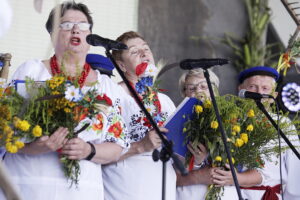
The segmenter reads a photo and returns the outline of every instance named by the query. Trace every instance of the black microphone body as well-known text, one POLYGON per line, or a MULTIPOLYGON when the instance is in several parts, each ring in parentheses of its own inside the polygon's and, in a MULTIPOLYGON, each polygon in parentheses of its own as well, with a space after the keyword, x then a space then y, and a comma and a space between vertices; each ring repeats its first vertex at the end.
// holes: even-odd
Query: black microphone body
POLYGON ((181 61, 180 63, 180 67, 184 70, 190 70, 196 68, 200 68, 207 69, 214 66, 227 64, 230 62, 226 59, 220 58, 214 58, 210 59, 204 58, 202 59, 186 59, 181 61))
POLYGON ((243 89, 239 91, 239 97, 244 98, 248 98, 256 100, 259 100, 263 98, 275 98, 272 95, 264 94, 257 93, 248 91, 244 89, 243 89))
POLYGON ((107 50, 124 50, 128 49, 127 45, 123 44, 123 43, 112 40, 106 38, 102 38, 101 36, 94 34, 89 34, 86 38, 87 43, 93 46, 101 46, 105 48, 107 50))

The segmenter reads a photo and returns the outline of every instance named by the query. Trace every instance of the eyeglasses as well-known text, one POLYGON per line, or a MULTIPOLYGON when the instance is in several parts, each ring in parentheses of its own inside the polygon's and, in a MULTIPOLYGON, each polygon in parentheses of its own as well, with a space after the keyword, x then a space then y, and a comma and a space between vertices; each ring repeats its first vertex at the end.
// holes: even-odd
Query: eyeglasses
POLYGON ((90 29, 91 26, 92 25, 86 22, 64 22, 60 24, 60 28, 63 30, 67 31, 72 30, 75 25, 77 25, 80 30, 82 31, 86 31, 90 29))
POLYGON ((202 81, 196 84, 186 84, 185 86, 185 90, 186 90, 191 93, 196 92, 198 88, 203 91, 208 89, 208 86, 206 81, 202 81))

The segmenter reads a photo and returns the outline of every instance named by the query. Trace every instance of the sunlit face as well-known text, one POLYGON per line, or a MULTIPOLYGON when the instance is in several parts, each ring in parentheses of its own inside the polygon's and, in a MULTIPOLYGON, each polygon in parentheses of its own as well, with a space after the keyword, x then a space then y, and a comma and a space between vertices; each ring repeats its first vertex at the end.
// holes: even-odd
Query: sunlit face
POLYGON ((239 89, 245 89, 248 91, 263 94, 272 94, 272 91, 273 93, 275 87, 275 83, 274 78, 273 78, 269 76, 256 75, 248 78, 239 86, 239 89))
POLYGON ((190 97, 197 97, 203 100, 206 98, 210 98, 210 95, 208 87, 206 80, 203 76, 198 76, 194 75, 196 76, 188 76, 185 82, 185 96, 190 97))
MULTIPOLYGON (((70 51, 76 54, 86 54, 89 50, 90 46, 86 41, 86 36, 91 33, 90 30, 80 30, 79 26, 75 24, 71 30, 63 30, 63 29, 59 27, 57 33, 57 42, 54 41, 55 37, 54 33, 51 34, 52 41, 54 45, 55 51, 56 54, 63 55, 64 52, 70 51)), ((64 15, 60 20, 60 24, 66 22, 84 22, 88 23, 87 17, 81 11, 75 10, 67 10, 64 15)))
MULTIPOLYGON (((238 89, 241 90, 241 89, 245 89, 248 91, 263 94, 267 94, 272 95, 275 99, 277 95, 277 92, 275 92, 275 79, 269 76, 257 75, 248 78, 244 80, 244 82, 240 85, 238 89)), ((272 99, 265 99, 262 101, 266 101, 266 100, 270 103, 274 102, 273 101, 272 99)))
POLYGON ((153 55, 150 48, 146 42, 140 38, 133 38, 135 39, 130 39, 125 43, 128 47, 128 50, 124 50, 121 55, 121 61, 118 61, 120 66, 127 76, 129 76, 137 78, 136 74, 135 73, 136 66, 144 62, 146 62, 150 64, 155 64, 154 61, 153 55))

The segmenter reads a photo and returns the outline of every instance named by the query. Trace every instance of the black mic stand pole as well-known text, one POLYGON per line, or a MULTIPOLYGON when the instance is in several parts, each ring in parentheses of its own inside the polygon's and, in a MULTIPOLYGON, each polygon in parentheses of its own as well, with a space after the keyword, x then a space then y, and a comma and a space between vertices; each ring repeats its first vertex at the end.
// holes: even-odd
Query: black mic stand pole
POLYGON ((261 110, 271 123, 276 129, 277 130, 278 130, 280 135, 285 141, 288 145, 298 158, 300 161, 300 155, 298 151, 297 151, 293 145, 282 131, 280 128, 273 119, 267 111, 264 106, 261 102, 260 98, 259 100, 255 100, 256 103, 259 109, 261 110))
POLYGON ((110 58, 111 61, 116 68, 121 77, 132 95, 139 106, 144 113, 154 129, 159 136, 162 141, 163 146, 161 151, 159 155, 157 155, 158 153, 154 151, 154 154, 156 154, 157 158, 161 159, 163 163, 163 167, 162 196, 162 200, 166 199, 165 198, 165 184, 166 182, 165 177, 166 165, 165 167, 166 162, 170 159, 170 156, 172 158, 176 167, 180 172, 183 176, 184 175, 188 174, 184 166, 175 153, 173 152, 172 143, 166 139, 160 131, 157 125, 139 98, 136 92, 129 82, 120 68, 112 56, 111 52, 110 54, 110 49, 106 49, 105 53, 108 58, 110 58))
POLYGON ((219 124, 219 131, 221 132, 222 140, 223 141, 226 152, 229 162, 230 168, 233 178, 234 182, 237 192, 239 199, 239 200, 243 200, 241 193, 239 184, 237 179, 236 172, 234 169, 233 163, 232 162, 232 158, 229 149, 227 145, 227 139, 223 126, 216 101, 212 87, 212 85, 209 76, 208 70, 205 68, 203 68, 204 74, 205 77, 208 85, 210 95, 213 105, 216 115, 217 120, 219 124))

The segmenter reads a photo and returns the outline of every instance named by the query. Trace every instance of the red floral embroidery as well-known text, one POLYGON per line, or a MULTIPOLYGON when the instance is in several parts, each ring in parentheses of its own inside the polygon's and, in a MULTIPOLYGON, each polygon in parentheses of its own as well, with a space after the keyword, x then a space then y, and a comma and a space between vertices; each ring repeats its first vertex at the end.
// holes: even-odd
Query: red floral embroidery
POLYGON ((136 71, 136 75, 139 76, 144 73, 144 72, 146 69, 148 65, 148 63, 142 63, 138 65, 137 64, 136 71))
POLYGON ((119 138, 123 130, 123 129, 120 122, 117 122, 111 126, 110 127, 108 130, 108 132, 113 133, 116 138, 119 138))
POLYGON ((105 94, 102 96, 99 95, 95 98, 100 101, 105 101, 107 105, 112 106, 112 100, 105 94))
POLYGON ((93 124, 92 127, 93 130, 102 130, 103 128, 103 118, 102 114, 98 114, 97 113, 96 118, 99 122, 98 124, 93 124))
POLYGON ((152 127, 150 121, 145 117, 143 117, 143 121, 144 121, 143 125, 149 128, 151 128, 152 127))

